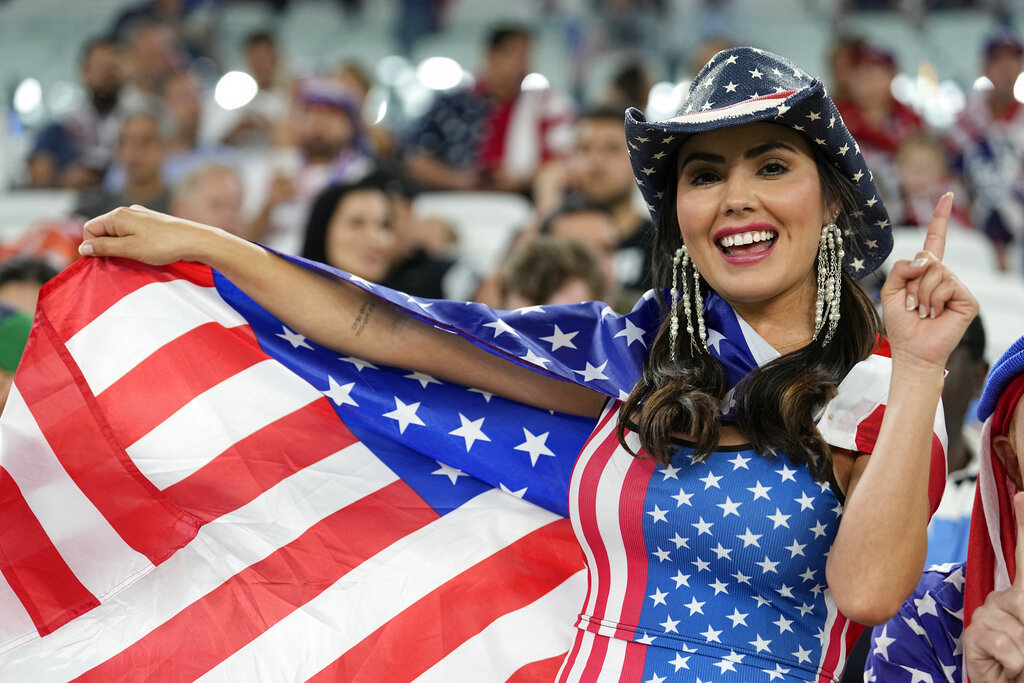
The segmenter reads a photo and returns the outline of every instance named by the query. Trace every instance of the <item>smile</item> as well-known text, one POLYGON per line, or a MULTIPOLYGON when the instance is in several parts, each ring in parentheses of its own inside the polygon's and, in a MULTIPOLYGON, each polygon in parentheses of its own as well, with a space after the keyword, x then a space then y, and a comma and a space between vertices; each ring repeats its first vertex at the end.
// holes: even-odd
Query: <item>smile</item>
POLYGON ((730 234, 717 240, 717 245, 727 256, 737 252, 761 252, 769 249, 777 235, 775 231, 765 230, 754 230, 750 231, 730 234), (755 244, 759 246, 749 249, 745 247, 755 244))

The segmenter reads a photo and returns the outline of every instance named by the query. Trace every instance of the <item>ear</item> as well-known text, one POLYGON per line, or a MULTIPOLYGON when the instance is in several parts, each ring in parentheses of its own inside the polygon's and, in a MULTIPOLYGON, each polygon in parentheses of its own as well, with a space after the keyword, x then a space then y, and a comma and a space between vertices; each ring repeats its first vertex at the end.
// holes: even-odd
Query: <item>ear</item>
POLYGON ((1019 491, 1024 489, 1024 484, 1022 480, 1021 470, 1017 455, 1009 438, 1003 434, 992 438, 991 447, 1001 461, 1008 476, 1015 485, 1019 491))

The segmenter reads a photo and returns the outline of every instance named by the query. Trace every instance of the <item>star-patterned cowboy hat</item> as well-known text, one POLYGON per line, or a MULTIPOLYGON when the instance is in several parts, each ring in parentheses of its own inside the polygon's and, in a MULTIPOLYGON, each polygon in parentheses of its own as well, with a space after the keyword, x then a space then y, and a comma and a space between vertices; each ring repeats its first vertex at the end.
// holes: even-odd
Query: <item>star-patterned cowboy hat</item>
POLYGON ((844 269, 855 277, 865 276, 880 266, 891 250, 893 242, 888 215, 857 143, 847 128, 823 84, 778 55, 749 47, 726 49, 715 55, 694 79, 680 111, 675 117, 660 122, 648 122, 639 110, 632 108, 626 111, 625 130, 632 165, 638 186, 653 217, 657 218, 666 184, 675 181, 676 175, 673 165, 679 147, 689 135, 756 122, 771 122, 787 126, 801 133, 827 157, 856 187, 861 209, 849 217, 855 229, 846 233, 844 269))

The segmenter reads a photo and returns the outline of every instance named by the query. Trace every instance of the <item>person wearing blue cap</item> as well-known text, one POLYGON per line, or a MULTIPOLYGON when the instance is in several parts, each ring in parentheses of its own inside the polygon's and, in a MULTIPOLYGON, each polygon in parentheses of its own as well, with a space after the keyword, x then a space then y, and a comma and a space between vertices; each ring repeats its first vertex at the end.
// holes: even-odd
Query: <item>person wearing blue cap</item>
POLYGON ((470 306, 463 324, 442 323, 436 306, 409 318, 388 292, 353 279, 326 278, 223 232, 135 208, 118 210, 85 225, 83 255, 122 256, 160 265, 185 258, 212 265, 289 326, 325 346, 378 363, 396 365, 540 407, 597 420, 567 482, 569 514, 587 566, 589 585, 558 680, 836 681, 862 624, 880 624, 896 612, 917 583, 925 555, 925 529, 946 478, 939 399, 946 360, 977 311, 977 302, 941 261, 952 197, 939 200, 920 254, 894 264, 881 294, 886 333, 870 299, 855 281, 880 266, 893 245, 889 219, 863 157, 821 82, 777 55, 744 46, 716 54, 695 79, 677 117, 649 122, 636 108, 626 111, 625 131, 634 173, 655 222, 653 282, 657 285, 627 317, 586 305, 501 313, 470 306), (584 356, 565 366, 558 363, 569 352, 584 356))
POLYGON ((984 421, 979 475, 971 526, 967 561, 931 566, 924 572, 918 586, 898 614, 872 633, 872 648, 865 665, 865 681, 933 680, 950 682, 997 683, 1016 681, 1024 674, 1024 545, 1018 542, 1024 527, 1024 401, 1024 336, 1002 354, 989 373, 978 407, 978 418, 984 421))

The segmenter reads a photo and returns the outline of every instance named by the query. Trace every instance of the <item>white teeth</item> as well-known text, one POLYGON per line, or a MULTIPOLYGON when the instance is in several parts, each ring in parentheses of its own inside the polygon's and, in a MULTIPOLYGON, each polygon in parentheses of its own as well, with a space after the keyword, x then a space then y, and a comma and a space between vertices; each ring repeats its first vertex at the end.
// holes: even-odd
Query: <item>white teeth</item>
POLYGON ((726 248, 738 245, 748 245, 756 242, 767 241, 773 238, 775 233, 771 231, 753 231, 749 232, 729 235, 720 239, 719 243, 721 247, 726 248))

